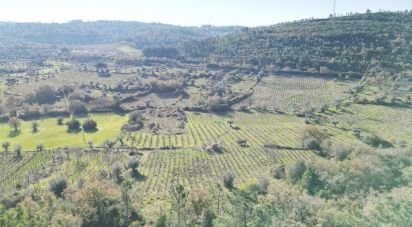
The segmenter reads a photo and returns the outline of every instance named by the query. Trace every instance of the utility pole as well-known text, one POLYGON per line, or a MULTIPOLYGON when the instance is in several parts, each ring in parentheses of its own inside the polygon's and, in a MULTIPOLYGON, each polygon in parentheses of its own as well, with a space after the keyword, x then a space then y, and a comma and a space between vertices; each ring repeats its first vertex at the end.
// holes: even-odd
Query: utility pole
POLYGON ((334 0, 333 7, 333 17, 336 17, 336 0, 334 0))

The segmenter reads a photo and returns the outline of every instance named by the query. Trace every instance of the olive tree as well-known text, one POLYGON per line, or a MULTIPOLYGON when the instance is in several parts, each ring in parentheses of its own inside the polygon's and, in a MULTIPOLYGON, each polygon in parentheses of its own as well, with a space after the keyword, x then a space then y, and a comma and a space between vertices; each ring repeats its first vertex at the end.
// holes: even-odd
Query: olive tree
POLYGON ((2 145, 3 148, 6 153, 8 152, 8 148, 10 147, 10 144, 7 140, 6 142, 3 142, 2 145))
POLYGON ((21 120, 20 119, 16 117, 11 117, 13 118, 10 118, 8 122, 9 126, 13 128, 15 133, 16 132, 17 132, 21 124, 21 120))

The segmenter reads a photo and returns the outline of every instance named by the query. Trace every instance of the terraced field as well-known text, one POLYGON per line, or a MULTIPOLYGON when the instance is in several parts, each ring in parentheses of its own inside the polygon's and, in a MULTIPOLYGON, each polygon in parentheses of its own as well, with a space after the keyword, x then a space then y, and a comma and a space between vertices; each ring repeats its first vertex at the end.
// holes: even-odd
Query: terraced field
MULTIPOLYGON (((241 185, 255 180, 261 174, 267 171, 269 166, 275 163, 289 163, 299 158, 310 160, 318 157, 314 152, 301 149, 300 134, 305 125, 303 119, 292 115, 288 115, 254 112, 249 113, 239 112, 234 112, 224 115, 217 115, 202 113, 187 113, 188 120, 186 133, 176 135, 154 134, 146 132, 141 132, 129 135, 126 139, 127 143, 138 148, 142 153, 140 171, 146 178, 137 186, 139 193, 158 194, 165 194, 172 184, 200 185, 205 187, 219 181, 225 172, 232 171, 236 177, 237 184, 241 185), (209 153, 202 148, 212 143, 220 143, 223 148, 223 153, 209 153), (237 139, 247 139, 249 147, 242 147, 237 143, 237 139), (263 146, 272 144, 289 149, 268 149, 263 146), (227 121, 233 121, 232 126, 227 121)), ((410 125, 408 117, 412 112, 408 109, 395 109, 388 107, 370 105, 366 106, 355 105, 350 109, 359 119, 355 126, 377 134, 388 140, 400 139, 411 141, 411 130, 402 125, 410 125), (389 134, 381 134, 382 130, 389 134), (389 135, 395 135, 392 139, 389 135)), ((14 160, 11 155, 1 157, 2 185, 14 185, 25 180, 25 175, 50 160, 52 155, 48 153, 24 153, 23 160, 14 160)), ((84 154, 80 159, 87 164, 87 170, 82 170, 84 176, 91 173, 95 174, 102 168, 110 169, 110 163, 117 159, 127 160, 124 154, 103 155, 99 154, 84 154)), ((317 126, 328 131, 332 140, 347 143, 355 141, 350 130, 341 130, 345 128, 349 129, 342 119, 336 128, 328 124, 317 126)), ((62 173, 72 173, 67 178, 75 181, 73 171, 76 167, 75 161, 78 157, 74 154, 73 159, 62 166, 62 173)), ((113 139, 119 134, 113 132, 105 135, 109 139, 113 139)), ((94 117, 98 122, 104 122, 104 115, 94 117)), ((82 140, 81 132, 74 141, 82 140)), ((55 140, 56 146, 63 146, 55 140)), ((127 120, 120 117, 119 122, 127 120)), ((49 139, 53 141, 51 134, 49 139)))
POLYGON ((44 166, 55 153, 49 152, 45 152, 39 153, 29 152, 23 154, 21 158, 17 159, 14 155, 8 154, 9 155, 2 154, 0 158, 0 190, 3 189, 12 188, 19 184, 28 183, 31 181, 30 174, 44 166))
MULTIPOLYGON (((298 158, 311 159, 317 157, 312 151, 300 150, 299 137, 299 131, 304 125, 302 119, 293 116, 258 113, 237 113, 220 116, 208 114, 200 114, 188 113, 187 133, 179 135, 159 135, 142 132, 135 135, 134 140, 130 137, 128 142, 135 145, 138 149, 143 150, 154 149, 149 151, 145 151, 141 163, 140 170, 147 179, 138 186, 144 192, 165 192, 171 184, 178 182, 185 184, 196 182, 206 184, 218 180, 227 171, 233 171, 239 183, 254 180, 259 174, 267 170, 269 165, 275 162, 289 162, 298 158), (225 150, 219 154, 211 154, 203 150, 204 144, 210 144, 215 142, 220 143, 225 150), (296 148, 296 150, 270 150, 262 148, 266 144, 275 144, 286 147, 296 148), (242 148, 236 142, 240 137, 248 140, 249 147, 242 148), (234 120, 232 127, 226 121, 230 119, 234 120), (169 150, 160 150, 167 147, 169 150), (233 127, 240 127, 236 130, 233 127), (175 150, 170 150, 173 146, 175 150)), ((20 165, 13 166, 24 166, 28 169, 38 167, 25 159, 32 156, 40 160, 50 159, 50 157, 37 153, 25 153, 20 165)), ((97 156, 88 160, 89 166, 95 165, 95 172, 103 166, 100 160, 105 158, 97 156)), ((2 172, 6 175, 11 172, 17 174, 16 178, 23 180, 17 171, 2 168, 2 172)), ((2 159, 5 163, 10 161, 5 155, 2 159)), ((344 140, 348 138, 336 137, 344 140)), ((109 164, 105 167, 110 168, 109 164)))
MULTIPOLYGON (((358 105, 356 104, 351 106, 349 109, 353 114, 356 121, 356 127, 362 128, 364 132, 376 134, 388 141, 394 144, 402 140, 406 142, 408 146, 412 146, 412 128, 407 126, 412 125, 412 120, 410 116, 412 116, 412 109, 409 108, 393 107, 377 105, 358 105)), ((337 116, 344 128, 350 129, 349 125, 345 123, 345 113, 337 116)))
MULTIPOLYGON (((261 148, 266 144, 275 144, 285 147, 300 148, 300 133, 305 125, 303 119, 290 115, 282 115, 278 114, 254 112, 250 113, 235 112, 225 115, 217 115, 202 113, 187 113, 188 120, 186 133, 178 135, 166 135, 141 132, 132 135, 126 139, 129 145, 135 146, 140 149, 157 149, 175 147, 173 148, 200 149, 205 144, 209 144, 213 142, 219 142, 228 147, 228 151, 232 149, 232 145, 237 144, 237 139, 247 139, 251 148, 261 148), (231 127, 228 121, 234 121, 231 127)), ((339 130, 332 127, 324 127, 337 140, 344 141, 348 141, 353 138, 341 133, 339 130)))
MULTIPOLYGON (((300 158, 308 160, 317 158, 316 154, 308 150, 300 150, 300 131, 305 126, 302 119, 293 116, 254 112, 256 113, 236 113, 232 115, 220 116, 205 114, 189 114, 188 133, 171 137, 158 135, 142 134, 137 135, 141 141, 139 145, 158 147, 160 143, 152 141, 161 141, 162 145, 179 147, 183 145, 183 149, 173 150, 159 150, 146 152, 142 160, 141 171, 148 178, 138 186, 144 192, 166 192, 170 185, 177 182, 188 185, 199 184, 205 187, 219 181, 225 172, 232 171, 236 177, 237 184, 241 184, 253 181, 262 173, 267 171, 269 166, 275 163, 289 163, 300 158), (220 142, 225 150, 220 154, 210 154, 201 149, 202 144, 213 142, 220 142), (284 147, 293 147, 297 149, 265 149, 264 144, 274 144, 284 147), (245 148, 240 147, 236 141, 240 138, 247 138, 249 147, 245 148), (230 119, 234 120, 234 125, 239 126, 238 130, 231 128, 226 121, 230 119)), ((332 136, 332 140, 344 142, 354 141, 350 135, 342 134, 336 129, 329 127, 321 127, 327 129, 332 136)))
POLYGON ((343 98, 349 82, 334 82, 334 81, 321 78, 292 76, 265 76, 261 81, 254 89, 254 94, 249 102, 252 104, 252 107, 258 107, 270 109, 274 109, 286 111, 290 111, 297 106, 309 103, 314 107, 318 107, 324 104, 333 104, 337 98, 343 98))

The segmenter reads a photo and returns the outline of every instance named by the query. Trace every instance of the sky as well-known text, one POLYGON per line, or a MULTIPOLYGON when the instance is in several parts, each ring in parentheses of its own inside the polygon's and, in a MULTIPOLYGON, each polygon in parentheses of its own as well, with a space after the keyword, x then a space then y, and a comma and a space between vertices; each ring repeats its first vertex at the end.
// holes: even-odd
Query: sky
MULTIPOLYGON (((328 17, 333 11, 333 0, 225 0, 0 0, 0 21, 33 22, 65 22, 79 19, 84 21, 107 20, 114 20, 156 22, 186 26, 198 26, 207 24, 218 25, 232 25, 255 26, 267 25, 313 17, 318 18, 328 17)), ((368 8, 375 12, 381 10, 412 10, 412 0, 336 0, 336 14, 343 14, 349 12, 365 12, 368 8)))

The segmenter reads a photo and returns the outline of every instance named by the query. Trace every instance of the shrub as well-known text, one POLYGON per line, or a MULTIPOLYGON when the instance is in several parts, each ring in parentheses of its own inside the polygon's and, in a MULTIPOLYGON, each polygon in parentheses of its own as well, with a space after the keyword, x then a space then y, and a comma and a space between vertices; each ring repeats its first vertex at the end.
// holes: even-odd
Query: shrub
POLYGON ((240 138, 235 142, 237 142, 239 146, 244 147, 248 147, 248 141, 245 139, 240 138))
POLYGON ((226 172, 223 177, 223 183, 226 188, 230 189, 234 188, 234 181, 235 177, 233 173, 231 172, 226 172))
POLYGON ((87 114, 87 109, 84 103, 78 100, 71 100, 69 104, 69 109, 72 114, 81 115, 87 114))
POLYGON ((57 99, 57 97, 55 91, 51 86, 47 85, 39 87, 31 98, 33 100, 28 100, 31 102, 36 102, 40 104, 45 104, 50 103, 50 104, 54 103, 57 99))
POLYGON ((8 150, 9 146, 10 148, 10 143, 7 141, 2 143, 2 148, 3 146, 4 152, 6 152, 7 154, 8 150))
POLYGON ((259 189, 260 193, 265 194, 267 193, 268 187, 270 183, 268 178, 263 176, 264 177, 260 177, 259 180, 259 189))
POLYGON ((322 104, 320 108, 320 112, 322 113, 326 112, 329 107, 327 104, 322 104))
POLYGON ((112 140, 106 140, 104 141, 103 141, 102 145, 107 148, 110 149, 114 147, 116 143, 116 141, 112 140))
POLYGON ((132 124, 138 123, 142 122, 142 116, 139 111, 131 111, 133 112, 129 113, 129 118, 128 122, 132 124))
POLYGON ((158 219, 155 224, 155 227, 166 227, 167 225, 167 216, 164 214, 162 214, 158 219))
POLYGON ((36 148, 37 148, 37 151, 43 151, 45 147, 43 144, 38 144, 36 148))
POLYGON ((25 105, 23 106, 24 110, 23 115, 25 118, 36 118, 40 116, 42 114, 41 107, 37 105, 25 105))
POLYGON ((81 125, 79 121, 77 119, 73 118, 72 119, 66 122, 66 124, 68 128, 67 132, 73 132, 80 131, 80 127, 81 125))
POLYGON ((64 119, 63 117, 58 117, 57 120, 57 125, 63 125, 64 119))
POLYGON ((342 144, 336 144, 338 145, 333 145, 331 148, 331 152, 335 158, 336 159, 340 161, 342 161, 348 157, 351 153, 353 149, 351 149, 353 148, 342 144))
POLYGON ((214 221, 217 217, 215 213, 211 210, 209 209, 208 208, 205 212, 203 220, 203 226, 206 227, 213 227, 214 225, 214 221))
POLYGON ((97 177, 101 179, 105 179, 108 178, 109 174, 105 169, 103 169, 99 170, 99 172, 97 173, 97 177))
POLYGON ((21 159, 22 157, 21 150, 22 152, 22 146, 20 144, 16 144, 15 148, 14 149, 15 155, 15 159, 21 159))
POLYGON ((133 157, 129 159, 127 164, 128 168, 133 169, 131 170, 136 170, 138 168, 139 164, 138 160, 135 158, 133 157))
POLYGON ((304 128, 302 134, 302 146, 306 148, 319 150, 320 148, 320 144, 329 137, 328 134, 324 131, 318 129, 317 127, 309 125, 304 128))
POLYGON ((16 132, 17 132, 21 124, 21 120, 19 118, 15 117, 11 117, 8 122, 9 126, 13 128, 15 133, 16 132))
POLYGON ((319 140, 313 137, 308 137, 310 138, 306 138, 303 140, 303 144, 304 148, 316 150, 320 150, 320 144, 319 140))
POLYGON ((246 112, 250 111, 248 110, 248 106, 246 105, 242 105, 239 107, 239 111, 246 112))
POLYGON ((32 132, 34 133, 38 132, 38 123, 36 122, 32 122, 32 132))
POLYGON ((380 147, 378 146, 385 147, 391 147, 392 145, 391 143, 385 140, 374 134, 372 134, 364 137, 362 141, 367 144, 373 147, 380 147))
POLYGON ((404 140, 399 140, 398 142, 397 140, 397 145, 402 148, 405 148, 407 146, 407 142, 404 140))
POLYGON ((69 97, 70 100, 78 100, 84 102, 89 102, 92 98, 88 93, 82 90, 75 90, 69 97))
POLYGON ((120 162, 117 161, 112 164, 112 176, 114 180, 118 183, 122 181, 122 175, 121 177, 122 171, 122 166, 120 162))
POLYGON ((49 187, 50 191, 54 193, 56 196, 61 197, 61 196, 63 192, 67 187, 68 186, 67 181, 63 178, 58 178, 49 182, 49 187))
POLYGON ((122 126, 122 130, 125 131, 134 132, 139 130, 143 128, 143 126, 144 126, 142 122, 137 123, 129 124, 131 123, 127 124, 125 124, 122 126))
POLYGON ((304 160, 300 159, 294 163, 289 166, 287 170, 287 175, 291 182, 294 183, 295 183, 300 180, 306 170, 306 164, 304 160))
POLYGON ((82 125, 84 131, 89 132, 98 130, 97 129, 97 125, 96 121, 92 120, 94 119, 89 118, 85 120, 82 125))
POLYGON ((273 178, 278 179, 284 179, 286 175, 286 170, 284 165, 279 165, 281 166, 277 166, 271 169, 270 172, 273 177, 273 178))
POLYGON ((361 129, 354 129, 352 132, 352 134, 355 138, 360 139, 361 135, 361 129))
POLYGON ((154 92, 172 92, 182 88, 183 87, 183 83, 177 80, 169 80, 165 81, 157 79, 152 79, 148 82, 151 89, 154 92))
POLYGON ((227 111, 229 108, 229 104, 228 106, 227 100, 219 96, 209 96, 207 100, 207 108, 209 111, 216 112, 227 111))

